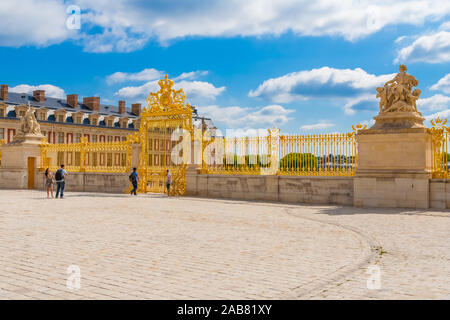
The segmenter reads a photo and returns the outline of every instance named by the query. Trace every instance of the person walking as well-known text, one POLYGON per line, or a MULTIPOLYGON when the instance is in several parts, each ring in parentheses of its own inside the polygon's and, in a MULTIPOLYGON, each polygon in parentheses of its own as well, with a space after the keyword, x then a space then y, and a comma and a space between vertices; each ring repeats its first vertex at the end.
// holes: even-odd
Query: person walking
POLYGON ((56 171, 55 178, 57 186, 56 197, 57 199, 59 194, 61 199, 63 198, 65 186, 65 176, 69 175, 68 174, 66 170, 63 168, 65 167, 64 164, 61 164, 61 168, 60 168, 56 171))
POLYGON ((172 183, 171 174, 169 170, 170 169, 167 169, 166 180, 167 195, 170 196, 170 188, 172 183))
POLYGON ((138 180, 138 175, 136 169, 137 168, 133 168, 133 172, 131 173, 129 177, 130 181, 132 184, 133 188, 130 193, 132 195, 137 195, 138 180))
POLYGON ((51 193, 51 198, 54 198, 53 192, 54 178, 53 174, 48 168, 45 170, 44 177, 47 195, 48 200, 50 197, 50 191, 51 193))

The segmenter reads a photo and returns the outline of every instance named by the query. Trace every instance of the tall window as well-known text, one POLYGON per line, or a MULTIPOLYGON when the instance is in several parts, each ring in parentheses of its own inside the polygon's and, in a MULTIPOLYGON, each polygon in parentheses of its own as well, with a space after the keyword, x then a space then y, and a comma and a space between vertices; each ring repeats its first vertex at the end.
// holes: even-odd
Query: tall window
POLYGON ((113 141, 113 137, 111 136, 107 136, 107 142, 112 142, 113 141))
POLYGON ((76 133, 75 136, 75 143, 77 143, 81 142, 81 134, 80 133, 76 133))
POLYGON ((5 129, 4 128, 0 128, 0 140, 5 139, 5 129))
POLYGON ((59 132, 58 135, 58 143, 63 144, 64 142, 64 132, 59 132))
POLYGON ((97 135, 92 135, 92 142, 95 142, 93 143, 97 142, 97 135))

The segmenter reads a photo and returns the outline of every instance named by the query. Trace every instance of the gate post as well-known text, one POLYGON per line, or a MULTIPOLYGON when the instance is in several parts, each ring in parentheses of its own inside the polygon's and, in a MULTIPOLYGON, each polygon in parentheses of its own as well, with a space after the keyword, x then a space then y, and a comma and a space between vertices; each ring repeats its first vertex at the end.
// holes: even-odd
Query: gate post
POLYGON ((413 76, 406 74, 406 67, 402 65, 399 73, 393 80, 389 81, 382 87, 377 88, 378 93, 377 97, 381 97, 380 108, 380 113, 374 118, 376 122, 370 129, 359 130, 356 135, 358 154, 358 165, 355 173, 354 184, 354 205, 362 207, 395 207, 418 208, 429 208, 429 180, 431 176, 431 135, 428 129, 423 124, 424 119, 415 106, 415 102, 420 94, 420 90, 409 91, 419 83, 413 76))

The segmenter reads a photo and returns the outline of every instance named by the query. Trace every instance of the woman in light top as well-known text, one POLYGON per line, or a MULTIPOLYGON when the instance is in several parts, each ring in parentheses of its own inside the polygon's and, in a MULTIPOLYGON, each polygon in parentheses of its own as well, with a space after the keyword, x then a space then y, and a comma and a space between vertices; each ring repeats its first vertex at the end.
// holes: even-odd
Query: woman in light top
POLYGON ((50 198, 50 192, 51 194, 51 198, 54 198, 53 193, 54 177, 52 172, 51 172, 48 167, 45 171, 44 175, 46 191, 47 191, 47 198, 50 198))

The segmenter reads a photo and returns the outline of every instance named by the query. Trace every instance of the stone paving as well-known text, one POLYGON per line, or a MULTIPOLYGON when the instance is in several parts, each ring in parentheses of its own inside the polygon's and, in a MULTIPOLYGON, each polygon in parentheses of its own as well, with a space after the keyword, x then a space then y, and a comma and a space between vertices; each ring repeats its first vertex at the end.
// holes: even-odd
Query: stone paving
POLYGON ((142 195, 136 196, 68 192, 65 199, 47 200, 43 192, 22 190, 0 190, 0 299, 343 299, 450 299, 450 211, 415 211, 395 209, 362 209, 347 207, 295 205, 199 198, 170 198, 160 195, 142 195), (73 276, 66 271, 71 264, 80 267, 80 289, 68 287, 67 280, 73 276), (369 267, 381 270, 379 289, 368 289, 369 267))

